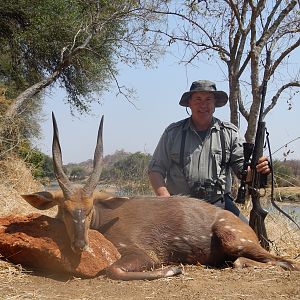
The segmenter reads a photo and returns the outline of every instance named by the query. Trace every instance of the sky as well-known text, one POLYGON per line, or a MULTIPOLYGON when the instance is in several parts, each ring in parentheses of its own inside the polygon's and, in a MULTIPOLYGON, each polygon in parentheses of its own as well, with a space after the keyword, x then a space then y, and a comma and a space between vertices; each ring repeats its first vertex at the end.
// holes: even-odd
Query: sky
MULTIPOLYGON (((182 94, 189 89, 192 82, 196 80, 205 79, 215 82, 218 90, 228 91, 228 86, 221 68, 216 63, 202 64, 197 67, 178 65, 172 57, 166 57, 159 62, 157 67, 153 69, 121 67, 118 79, 120 84, 136 90, 136 98, 133 105, 121 96, 117 96, 117 90, 112 90, 101 97, 101 104, 93 104, 91 115, 71 115, 69 106, 64 102, 65 94, 63 90, 55 89, 52 94, 46 96, 42 114, 44 118, 42 125, 42 138, 36 142, 36 146, 43 152, 51 156, 52 131, 51 112, 55 114, 58 125, 63 158, 64 163, 76 163, 88 160, 93 157, 97 132, 101 116, 104 115, 104 155, 112 154, 118 150, 122 150, 133 153, 138 151, 152 154, 164 129, 171 123, 187 117, 186 109, 178 104, 182 94)), ((265 118, 270 140, 272 152, 284 147, 273 156, 278 159, 283 160, 284 154, 289 148, 292 152, 287 159, 300 159, 300 128, 299 123, 300 101, 298 93, 292 101, 292 109, 288 110, 286 100, 281 100, 265 118), (283 146, 293 140, 297 139, 286 147, 283 146)), ((229 121, 230 115, 228 103, 225 107, 217 108, 214 115, 224 121, 229 121)), ((246 131, 243 124, 240 130, 243 135, 246 131)))

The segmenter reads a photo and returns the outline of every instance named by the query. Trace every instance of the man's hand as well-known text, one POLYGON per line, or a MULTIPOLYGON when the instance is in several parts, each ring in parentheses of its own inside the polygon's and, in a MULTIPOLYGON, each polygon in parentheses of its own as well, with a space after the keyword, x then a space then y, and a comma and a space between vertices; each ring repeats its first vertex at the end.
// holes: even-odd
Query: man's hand
POLYGON ((151 172, 148 173, 150 182, 156 195, 162 197, 169 197, 170 195, 170 194, 166 187, 164 179, 160 173, 151 171, 151 172))
POLYGON ((261 157, 260 157, 258 161, 256 166, 256 170, 258 173, 265 174, 267 175, 271 173, 271 171, 269 161, 267 157, 263 156, 261 157))
MULTIPOLYGON (((259 173, 267 175, 271 173, 270 165, 269 162, 268 158, 264 156, 262 156, 258 161, 256 167, 256 171, 259 173)), ((248 169, 246 181, 247 183, 251 182, 252 178, 252 172, 250 167, 249 165, 248 169)))

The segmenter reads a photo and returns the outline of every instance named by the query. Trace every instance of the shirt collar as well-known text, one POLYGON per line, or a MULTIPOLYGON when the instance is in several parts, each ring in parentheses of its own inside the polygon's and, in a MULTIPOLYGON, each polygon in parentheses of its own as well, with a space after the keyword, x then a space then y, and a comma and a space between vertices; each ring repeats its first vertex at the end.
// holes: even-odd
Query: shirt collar
MULTIPOLYGON (((221 123, 219 119, 214 117, 213 115, 211 126, 207 129, 209 130, 210 129, 215 129, 219 131, 220 129, 220 125, 221 123)), ((195 130, 195 129, 192 123, 191 118, 191 116, 185 124, 184 123, 183 130, 187 130, 189 127, 191 130, 195 130)))

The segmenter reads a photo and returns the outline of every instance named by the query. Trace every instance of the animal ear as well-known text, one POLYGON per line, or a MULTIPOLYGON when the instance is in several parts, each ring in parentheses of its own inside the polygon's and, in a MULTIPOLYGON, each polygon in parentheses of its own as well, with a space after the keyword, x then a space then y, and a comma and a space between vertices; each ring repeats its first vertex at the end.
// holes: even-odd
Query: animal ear
POLYGON ((101 198, 97 198, 97 197, 98 196, 94 197, 94 204, 98 203, 102 205, 104 207, 110 209, 115 209, 122 205, 123 205, 124 201, 125 202, 130 198, 126 197, 112 197, 105 199, 101 198))
POLYGON ((38 209, 42 210, 46 210, 58 204, 59 200, 58 197, 57 197, 53 194, 51 192, 43 191, 44 192, 39 192, 31 194, 21 195, 29 204, 38 209))

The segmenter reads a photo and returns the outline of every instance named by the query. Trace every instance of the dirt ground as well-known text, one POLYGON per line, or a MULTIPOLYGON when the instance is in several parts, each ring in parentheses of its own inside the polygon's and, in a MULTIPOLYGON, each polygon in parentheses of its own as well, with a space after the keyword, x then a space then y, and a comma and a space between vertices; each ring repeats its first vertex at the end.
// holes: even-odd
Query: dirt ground
POLYGON ((17 274, 8 274, 6 270, 6 280, 1 280, 0 287, 0 299, 60 299, 69 300, 106 299, 208 299, 273 299, 300 299, 300 272, 291 272, 275 269, 257 269, 251 268, 240 270, 231 269, 229 268, 220 270, 203 268, 202 266, 186 266, 184 275, 176 277, 151 281, 133 281, 129 282, 115 281, 102 276, 92 279, 81 279, 77 278, 69 279, 63 279, 46 277, 40 274, 27 273, 21 272, 17 274))

